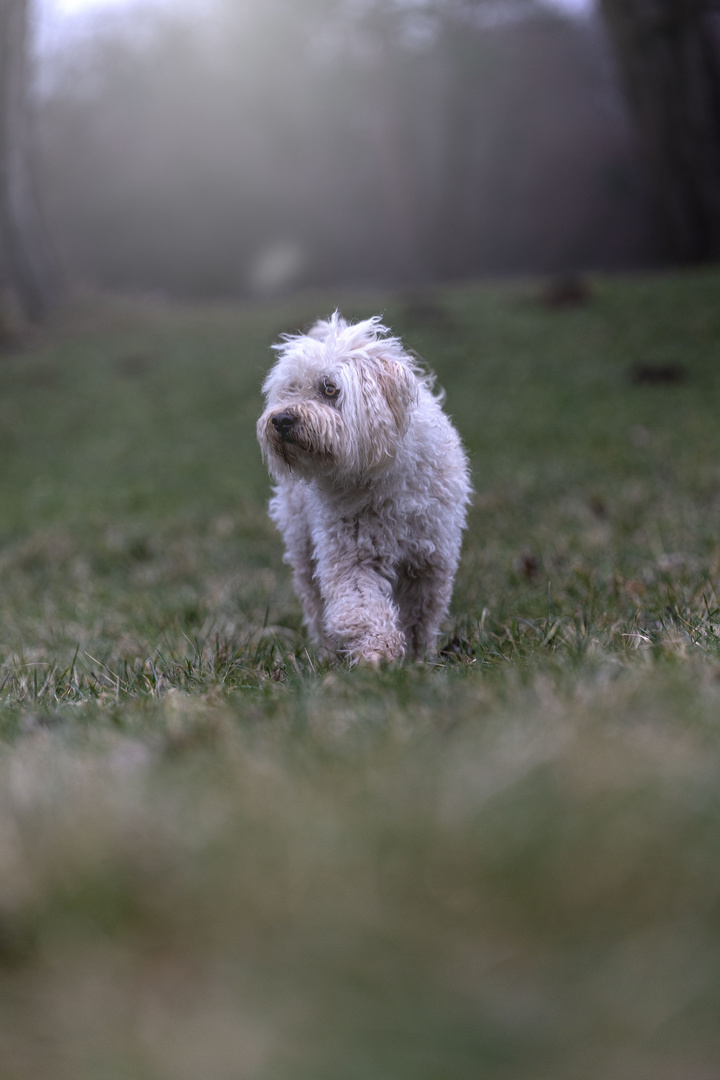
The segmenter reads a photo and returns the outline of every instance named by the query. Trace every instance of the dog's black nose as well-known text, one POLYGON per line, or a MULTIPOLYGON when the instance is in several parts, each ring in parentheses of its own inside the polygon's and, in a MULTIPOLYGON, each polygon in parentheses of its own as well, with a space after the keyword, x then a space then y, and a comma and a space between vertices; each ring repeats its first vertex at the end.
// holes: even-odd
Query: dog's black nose
POLYGON ((297 422, 297 416, 292 412, 288 411, 284 411, 273 416, 271 421, 278 434, 283 437, 287 435, 297 422))

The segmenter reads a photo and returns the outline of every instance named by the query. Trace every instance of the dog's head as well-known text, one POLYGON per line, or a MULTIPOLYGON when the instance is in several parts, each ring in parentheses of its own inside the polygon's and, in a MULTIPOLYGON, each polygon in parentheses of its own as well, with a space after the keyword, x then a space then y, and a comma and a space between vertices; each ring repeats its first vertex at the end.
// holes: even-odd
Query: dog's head
POLYGON ((322 475, 344 484, 356 484, 389 468, 396 457, 423 384, 429 380, 377 317, 350 326, 336 312, 329 320, 319 322, 305 335, 287 336, 275 347, 279 358, 264 382, 266 408, 258 422, 257 435, 266 463, 275 480, 291 472, 306 477, 322 475))

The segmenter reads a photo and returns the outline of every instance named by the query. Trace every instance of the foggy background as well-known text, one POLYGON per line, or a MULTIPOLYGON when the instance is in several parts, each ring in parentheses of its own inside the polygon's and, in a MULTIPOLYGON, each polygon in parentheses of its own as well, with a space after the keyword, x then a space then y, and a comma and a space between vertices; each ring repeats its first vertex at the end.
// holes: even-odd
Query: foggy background
POLYGON ((89 286, 197 297, 263 296, 298 287, 329 285, 410 285, 457 278, 647 266, 661 258, 636 144, 603 25, 591 5, 575 14, 539 0, 487 0, 483 2, 402 0, 190 0, 171 4, 139 2, 58 20, 47 5, 37 11, 35 102, 37 173, 44 215, 67 278, 89 286))

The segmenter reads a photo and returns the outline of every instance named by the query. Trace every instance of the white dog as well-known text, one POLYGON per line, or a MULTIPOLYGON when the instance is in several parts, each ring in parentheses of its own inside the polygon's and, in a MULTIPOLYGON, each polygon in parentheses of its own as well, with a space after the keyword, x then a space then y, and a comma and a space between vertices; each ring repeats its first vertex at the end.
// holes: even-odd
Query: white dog
POLYGON ((434 651, 440 624, 448 610, 471 490, 468 460, 457 433, 441 407, 442 396, 432 394, 434 377, 424 372, 376 317, 350 326, 336 313, 327 321, 318 322, 307 335, 285 336, 275 348, 280 356, 263 383, 267 406, 258 422, 257 432, 264 459, 276 484, 269 514, 282 533, 308 630, 317 646, 343 650, 351 659, 372 662, 400 660, 408 652, 417 658, 434 651))

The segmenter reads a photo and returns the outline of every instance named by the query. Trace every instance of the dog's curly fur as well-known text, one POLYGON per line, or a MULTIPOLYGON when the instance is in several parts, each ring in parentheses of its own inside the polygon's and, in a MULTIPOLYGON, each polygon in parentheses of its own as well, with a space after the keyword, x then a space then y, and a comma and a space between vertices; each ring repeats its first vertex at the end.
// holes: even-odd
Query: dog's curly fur
POLYGON ((439 626, 448 609, 471 489, 467 457, 458 435, 441 406, 443 395, 433 393, 434 376, 424 372, 377 316, 351 325, 336 313, 303 335, 286 336, 275 347, 279 358, 264 382, 266 408, 258 421, 257 433, 263 456, 276 485, 269 514, 282 533, 308 630, 316 645, 342 651, 355 661, 395 661, 409 653, 419 659, 435 650, 439 626))

